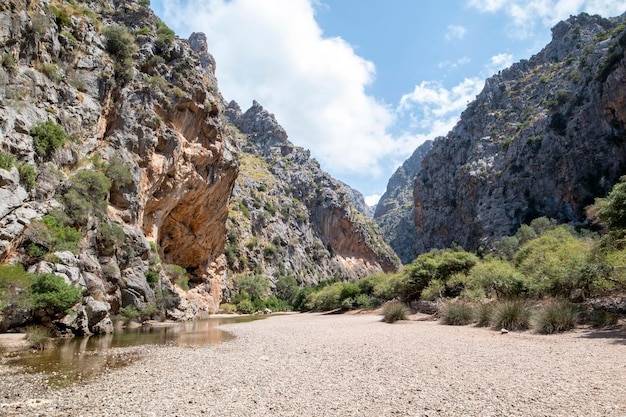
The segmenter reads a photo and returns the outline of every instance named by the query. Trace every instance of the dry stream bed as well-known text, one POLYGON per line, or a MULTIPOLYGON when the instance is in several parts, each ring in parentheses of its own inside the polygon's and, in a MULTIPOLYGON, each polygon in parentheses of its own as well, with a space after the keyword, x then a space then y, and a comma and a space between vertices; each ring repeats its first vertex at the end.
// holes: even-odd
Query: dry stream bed
MULTIPOLYGON (((108 366, 87 379, 78 378, 66 386, 49 386, 50 374, 26 374, 5 363, 0 366, 0 415, 13 416, 462 416, 626 416, 626 333, 623 329, 605 330, 580 329, 566 334, 544 336, 528 332, 503 334, 481 328, 444 326, 432 321, 411 321, 385 325, 377 315, 337 315, 295 314, 246 323, 221 325, 220 329, 237 336, 217 344, 172 343, 114 348, 93 357, 112 357, 118 362, 128 359, 129 365, 114 369, 108 366)), ((84 354, 86 363, 96 359, 84 354)))

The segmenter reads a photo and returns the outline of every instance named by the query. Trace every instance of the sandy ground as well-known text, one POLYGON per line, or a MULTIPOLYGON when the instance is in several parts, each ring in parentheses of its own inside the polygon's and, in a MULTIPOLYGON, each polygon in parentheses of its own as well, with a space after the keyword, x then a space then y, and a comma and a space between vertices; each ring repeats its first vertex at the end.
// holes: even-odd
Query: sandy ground
POLYGON ((222 326, 238 338, 221 344, 202 347, 167 346, 133 348, 144 354, 141 359, 126 367, 106 373, 92 380, 60 389, 43 389, 42 377, 21 375, 8 366, 0 366, 0 415, 9 416, 367 416, 626 416, 626 331, 581 330, 556 336, 537 335, 530 332, 505 334, 472 326, 452 327, 429 321, 402 322, 391 325, 380 322, 380 316, 298 314, 247 323, 222 326))

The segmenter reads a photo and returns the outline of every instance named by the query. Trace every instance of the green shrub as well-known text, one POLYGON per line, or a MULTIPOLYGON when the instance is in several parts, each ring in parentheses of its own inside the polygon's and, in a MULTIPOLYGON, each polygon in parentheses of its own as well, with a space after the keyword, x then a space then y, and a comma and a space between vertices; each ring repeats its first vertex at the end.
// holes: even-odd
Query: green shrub
POLYGON ((30 164, 25 163, 21 163, 17 165, 21 181, 26 185, 28 189, 35 188, 37 175, 34 166, 30 164))
POLYGON ((291 305, 294 301, 297 294, 299 290, 299 287, 295 277, 292 275, 280 275, 277 279, 275 286, 275 290, 276 296, 280 299, 285 301, 291 305))
POLYGON ((422 300, 433 301, 444 296, 446 289, 446 285, 442 280, 438 279, 432 279, 429 283, 423 291, 422 289, 421 298, 422 300))
POLYGON ((133 176, 130 170, 121 160, 117 158, 113 158, 106 168, 105 173, 106 177, 110 180, 112 186, 119 189, 122 189, 129 185, 133 183, 133 176))
POLYGON ((279 311, 286 311, 290 310, 289 304, 285 301, 280 299, 273 295, 271 295, 264 300, 263 301, 263 307, 269 309, 274 312, 279 311))
POLYGON ((120 248, 125 239, 124 229, 120 225, 103 222, 99 227, 99 232, 97 239, 99 245, 100 253, 107 256, 110 256, 114 254, 116 249, 120 248))
POLYGON ((486 297, 510 298, 523 295, 528 292, 527 284, 522 274, 516 270, 512 264, 506 261, 494 258, 489 258, 476 264, 469 272, 465 278, 463 284, 466 290, 473 291, 482 291, 486 297))
POLYGON ((529 329, 530 325, 531 311, 525 301, 517 300, 507 300, 498 303, 494 308, 493 319, 493 324, 494 328, 499 329, 503 328, 512 331, 529 329))
POLYGON ((101 172, 89 170, 80 170, 70 179, 70 185, 62 197, 63 202, 66 208, 66 212, 69 218, 73 220, 74 224, 82 225, 86 224, 89 216, 93 214, 99 217, 104 215, 108 204, 107 199, 111 186, 109 179, 101 172))
POLYGON ((566 226, 560 226, 524 244, 515 255, 515 263, 519 271, 526 275, 530 293, 538 295, 568 296, 573 289, 588 287, 589 283, 587 278, 582 274, 587 268, 593 245, 590 240, 577 238, 566 226))
POLYGON ((449 302, 445 304, 441 310, 441 318, 443 323, 447 325, 465 325, 471 323, 474 318, 474 309, 471 304, 463 301, 457 301, 455 302, 449 302))
POLYGON ((56 8, 55 7, 51 7, 50 9, 55 16, 57 25, 60 27, 66 26, 70 26, 71 24, 71 20, 65 10, 56 8))
POLYGON ((150 6, 151 2, 150 0, 138 0, 138 3, 143 6, 147 6, 146 7, 150 6))
MULTIPOLYGON (((432 280, 436 279, 440 280, 445 284, 455 274, 465 274, 478 262, 478 258, 471 253, 460 250, 451 250, 453 249, 441 250, 436 249, 421 255, 418 258, 405 268, 403 272, 406 276, 407 282, 406 284, 404 298, 408 301, 419 298, 422 292, 429 284, 432 280)), ((455 288, 450 288, 446 287, 446 296, 455 296, 455 288)))
POLYGON ((355 298, 354 303, 354 307, 359 308, 368 309, 374 307, 376 304, 375 300, 369 295, 365 294, 360 294, 355 298))
POLYGON ((0 264, 0 312, 9 305, 18 305, 24 307, 29 307, 29 301, 26 295, 27 291, 25 291, 32 283, 34 279, 34 275, 26 272, 22 264, 0 264))
POLYGON ((248 299, 244 299, 242 300, 236 304, 236 308, 238 312, 245 314, 251 314, 257 311, 256 308, 252 302, 248 299))
POLYGON ((148 76, 146 79, 146 83, 153 89, 157 89, 163 92, 167 91, 168 89, 168 85, 167 83, 163 77, 159 75, 154 75, 156 76, 148 76))
POLYGON ((109 53, 115 57, 115 77, 121 84, 125 84, 133 78, 133 63, 132 56, 135 50, 134 38, 124 27, 115 25, 107 27, 103 30, 106 42, 106 48, 109 53))
POLYGON ((263 251, 263 255, 265 259, 271 259, 275 257, 277 253, 278 252, 276 247, 270 243, 266 243, 264 246, 263 251))
POLYGON ((249 299, 260 307, 262 304, 262 300, 266 298, 269 293, 270 283, 268 279, 260 275, 248 274, 237 277, 235 281, 236 287, 238 290, 238 297, 241 299, 249 299))
POLYGON ((404 292, 403 290, 406 285, 406 276, 400 273, 394 274, 377 273, 375 274, 371 274, 358 281, 358 284, 363 294, 369 294, 374 298, 386 301, 399 297, 404 292))
MULTIPOLYGON (((83 236, 80 231, 67 225, 64 217, 64 213, 58 211, 54 211, 49 214, 42 217, 41 221, 33 221, 28 231, 28 236, 30 241, 39 248, 43 247, 48 251, 54 252, 59 251, 69 251, 76 254, 78 251, 78 247, 83 236)), ((29 248, 29 255, 37 257, 37 253, 30 251, 36 251, 32 244, 29 248)), ((40 257, 46 253, 39 253, 40 257)))
POLYGON ((131 58, 135 48, 134 39, 123 26, 114 25, 104 28, 102 31, 105 37, 105 46, 107 51, 117 59, 122 59, 131 58))
POLYGON ((564 301, 555 301, 544 306, 539 312, 537 316, 537 327, 539 332, 545 334, 550 334, 562 332, 574 329, 578 320, 578 311, 572 304, 564 301))
POLYGON ((17 62, 14 56, 10 54, 7 53, 2 55, 2 65, 7 69, 10 74, 14 75, 17 73, 18 65, 17 67, 17 62))
POLYGON ((157 283, 159 279, 159 273, 151 269, 149 271, 145 273, 146 280, 149 284, 153 284, 157 283))
POLYGON ((41 326, 30 326, 26 328, 26 332, 27 336, 26 339, 32 349, 39 350, 44 350, 47 343, 51 340, 52 336, 51 332, 47 327, 41 326))
POLYGON ((33 138, 35 151, 41 157, 49 156, 53 151, 63 145, 67 139, 67 135, 61 126, 51 120, 37 123, 30 128, 30 133, 33 138))
POLYGON ((78 288, 67 284, 64 279, 59 276, 52 274, 41 274, 36 276, 34 281, 30 288, 31 298, 32 304, 34 308, 50 309, 55 313, 61 313, 65 311, 81 300, 82 296, 82 291, 78 288))
POLYGON ((140 314, 139 310, 134 306, 125 306, 127 307, 120 308, 119 313, 121 316, 129 320, 134 320, 138 318, 139 318, 140 314))
POLYGON ((219 307, 219 311, 223 313, 227 313, 228 314, 233 313, 238 310, 237 309, 236 306, 230 303, 221 303, 219 307))
POLYGON ((489 327, 492 321, 493 311, 493 305, 489 303, 479 303, 476 309, 476 317, 477 321, 476 325, 479 327, 489 327))
POLYGON ((38 69, 43 73, 51 80, 56 83, 59 83, 62 79, 62 75, 59 70, 59 69, 56 65, 52 64, 39 64, 38 69))
POLYGON ((165 265, 164 270, 169 277, 171 281, 172 281, 182 289, 185 291, 189 291, 189 278, 186 270, 182 267, 178 265, 173 264, 165 265))
POLYGON ((167 52, 172 45, 175 39, 175 35, 174 31, 169 28, 162 20, 157 18, 157 29, 156 31, 157 35, 157 39, 155 45, 160 54, 167 52))
POLYGON ((382 315, 383 313, 383 321, 387 323, 393 323, 400 320, 406 320, 408 315, 408 310, 406 306, 403 302, 398 301, 394 301, 386 304, 383 308, 382 315))
POLYGON ((0 169, 3 169, 8 171, 15 165, 16 161, 13 155, 0 151, 0 169))

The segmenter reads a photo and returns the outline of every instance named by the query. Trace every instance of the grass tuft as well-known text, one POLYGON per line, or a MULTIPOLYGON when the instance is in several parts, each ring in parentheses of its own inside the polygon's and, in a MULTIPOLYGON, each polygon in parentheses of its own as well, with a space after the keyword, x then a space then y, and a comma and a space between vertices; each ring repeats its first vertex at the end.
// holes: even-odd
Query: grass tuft
POLYGON ((494 310, 493 323, 495 329, 504 329, 512 331, 529 329, 530 325, 531 311, 527 304, 523 301, 515 300, 508 300, 498 303, 494 310))
POLYGON ((383 321, 387 323, 393 323, 399 320, 406 320, 408 315, 408 310, 406 306, 403 302, 398 301, 394 301, 386 304, 383 308, 383 321))
POLYGON ((479 327, 487 327, 491 325, 494 310, 493 305, 489 303, 480 303, 476 309, 476 317, 477 321, 476 325, 479 327))
POLYGON ((32 348, 38 350, 44 350, 46 345, 52 337, 52 335, 49 329, 43 326, 31 326, 26 329, 27 336, 27 340, 31 347, 32 348))
POLYGON ((552 334, 572 330, 576 326, 578 319, 578 311, 572 304, 565 301, 554 301, 542 308, 539 312, 537 318, 537 329, 540 333, 547 334, 552 334))
POLYGON ((448 325, 466 325, 472 322, 474 318, 474 307, 470 303, 463 301, 459 301, 457 302, 449 302, 444 305, 441 311, 441 315, 442 323, 448 325))

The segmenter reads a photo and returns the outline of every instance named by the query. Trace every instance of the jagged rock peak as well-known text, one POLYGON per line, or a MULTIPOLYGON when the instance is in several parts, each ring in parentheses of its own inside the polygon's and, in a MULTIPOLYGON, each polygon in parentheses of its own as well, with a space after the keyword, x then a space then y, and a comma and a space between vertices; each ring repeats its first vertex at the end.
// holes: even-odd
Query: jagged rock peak
POLYGON ((205 34, 200 32, 193 32, 190 36, 188 41, 192 50, 198 54, 200 61, 202 67, 209 70, 212 75, 215 75, 216 65, 215 59, 208 51, 207 39, 205 34))

